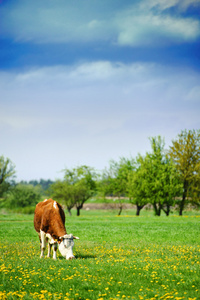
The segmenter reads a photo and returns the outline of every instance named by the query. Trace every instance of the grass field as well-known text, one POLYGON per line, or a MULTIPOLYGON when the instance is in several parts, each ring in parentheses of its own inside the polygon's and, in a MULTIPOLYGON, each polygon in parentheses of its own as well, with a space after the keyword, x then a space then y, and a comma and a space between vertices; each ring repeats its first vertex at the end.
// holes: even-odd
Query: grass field
POLYGON ((33 227, 33 215, 23 215, 9 214, 0 216, 0 299, 96 299, 149 299, 153 300, 162 299, 186 299, 190 300, 200 299, 200 215, 187 215, 180 217, 176 215, 168 217, 155 217, 149 212, 144 212, 140 217, 136 217, 128 211, 124 211, 122 217, 117 217, 113 211, 81 211, 81 217, 67 217, 66 224, 67 232, 79 236, 80 240, 75 242, 74 253, 77 259, 72 261, 66 261, 58 252, 58 259, 40 259, 39 239, 33 227))

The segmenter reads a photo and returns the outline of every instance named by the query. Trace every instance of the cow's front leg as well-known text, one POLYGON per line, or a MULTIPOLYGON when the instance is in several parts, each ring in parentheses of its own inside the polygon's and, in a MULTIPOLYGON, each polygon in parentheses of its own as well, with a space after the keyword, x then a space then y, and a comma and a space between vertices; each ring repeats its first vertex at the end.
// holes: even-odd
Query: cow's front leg
POLYGON ((48 241, 48 252, 47 257, 50 258, 51 256, 51 251, 52 243, 51 245, 48 241))
POLYGON ((57 244, 58 243, 53 244, 53 259, 57 259, 56 258, 57 244))
POLYGON ((41 253, 40 258, 44 257, 44 253, 46 246, 46 236, 45 231, 44 233, 41 229, 40 231, 41 245, 41 253))

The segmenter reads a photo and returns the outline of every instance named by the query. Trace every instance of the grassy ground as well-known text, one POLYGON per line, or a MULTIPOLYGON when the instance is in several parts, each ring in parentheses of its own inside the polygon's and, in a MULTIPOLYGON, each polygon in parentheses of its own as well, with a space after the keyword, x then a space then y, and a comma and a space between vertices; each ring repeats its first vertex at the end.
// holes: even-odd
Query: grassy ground
POLYGON ((67 232, 80 237, 80 241, 75 241, 74 253, 77 259, 72 261, 67 261, 58 254, 57 262, 51 259, 40 259, 39 240, 33 226, 33 215, 20 215, 12 214, 0 216, 0 299, 96 299, 149 299, 153 300, 160 299, 186 299, 191 300, 200 299, 200 216, 188 214, 182 217, 176 215, 168 217, 154 217, 152 212, 146 211, 139 217, 135 217, 131 211, 124 211, 122 217, 117 217, 114 211, 81 211, 81 217, 67 217, 66 224, 67 232))

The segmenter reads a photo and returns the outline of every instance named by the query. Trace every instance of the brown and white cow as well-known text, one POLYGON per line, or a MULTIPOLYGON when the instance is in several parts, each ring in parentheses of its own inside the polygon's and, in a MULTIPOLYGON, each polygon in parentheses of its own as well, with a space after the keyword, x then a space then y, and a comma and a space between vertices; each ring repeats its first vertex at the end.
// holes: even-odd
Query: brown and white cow
POLYGON ((56 251, 59 244, 59 250, 63 256, 67 259, 71 259, 75 258, 73 254, 73 249, 74 243, 73 239, 80 239, 71 234, 67 234, 65 226, 65 216, 64 211, 61 205, 57 202, 51 199, 45 199, 44 201, 37 204, 36 207, 34 217, 34 226, 39 235, 41 247, 41 253, 40 257, 44 257, 44 251, 46 247, 46 242, 48 242, 48 252, 47 257, 50 257, 51 249, 53 245, 53 259, 56 259, 56 251))

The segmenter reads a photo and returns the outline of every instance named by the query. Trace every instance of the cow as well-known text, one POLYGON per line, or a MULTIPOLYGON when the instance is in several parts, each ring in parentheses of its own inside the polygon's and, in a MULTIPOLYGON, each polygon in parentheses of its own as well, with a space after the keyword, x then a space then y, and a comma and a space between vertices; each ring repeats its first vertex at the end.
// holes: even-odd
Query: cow
POLYGON ((46 246, 46 241, 48 244, 48 252, 47 257, 50 257, 51 252, 51 248, 53 245, 53 259, 56 259, 56 252, 59 244, 59 250, 63 256, 67 259, 74 259, 73 250, 74 243, 73 239, 80 239, 71 234, 67 234, 65 226, 65 214, 63 209, 61 205, 57 202, 52 199, 45 199, 45 200, 37 204, 35 209, 34 218, 34 227, 39 236, 41 249, 41 253, 40 258, 44 257, 44 253, 46 246))

